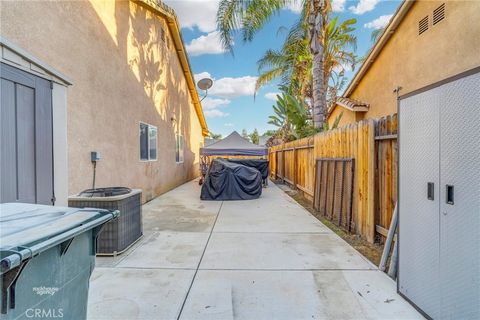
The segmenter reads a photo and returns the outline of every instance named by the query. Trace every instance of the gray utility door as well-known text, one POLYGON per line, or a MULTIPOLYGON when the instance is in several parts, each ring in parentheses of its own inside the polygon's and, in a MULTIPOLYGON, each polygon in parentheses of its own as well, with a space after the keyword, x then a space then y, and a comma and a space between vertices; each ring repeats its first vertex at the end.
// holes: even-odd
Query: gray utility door
POLYGON ((18 69, 2 63, 0 67, 1 81, 0 99, 1 103, 1 169, 0 202, 20 202, 44 204, 53 204, 54 200, 53 185, 53 137, 52 114, 52 95, 51 82, 18 69))
POLYGON ((440 227, 440 278, 442 283, 441 318, 448 319, 480 319, 480 72, 449 83, 443 86, 442 111, 440 115, 440 227), (447 195, 447 185, 452 187, 450 200, 447 195))
POLYGON ((477 73, 471 73, 400 100, 399 113, 400 134, 399 227, 399 274, 398 287, 400 292, 429 316, 435 319, 480 319, 480 74, 477 69, 477 73), (429 195, 428 183, 434 184, 429 195))
POLYGON ((399 122, 400 134, 399 155, 400 159, 399 176, 399 206, 400 218, 399 237, 400 241, 399 250, 399 291, 433 318, 438 317, 440 304, 438 293, 439 277, 439 186, 439 109, 440 97, 436 92, 430 91, 423 94, 410 97, 401 101, 399 122), (433 200, 428 200, 427 195, 428 183, 433 184, 433 200))

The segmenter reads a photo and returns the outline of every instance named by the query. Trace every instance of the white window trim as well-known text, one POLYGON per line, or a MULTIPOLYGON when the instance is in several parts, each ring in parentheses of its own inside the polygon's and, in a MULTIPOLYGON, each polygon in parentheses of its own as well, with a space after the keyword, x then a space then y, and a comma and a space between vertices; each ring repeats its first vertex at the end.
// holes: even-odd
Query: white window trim
POLYGON ((141 131, 140 127, 141 125, 142 124, 147 126, 147 154, 149 159, 142 159, 141 156, 141 150, 138 151, 140 151, 139 156, 140 162, 153 162, 158 161, 158 127, 147 123, 145 122, 139 121, 138 128, 139 128, 137 141, 140 141, 141 131), (157 135, 156 134, 155 148, 157 152, 156 153, 156 158, 154 159, 150 159, 150 145, 149 128, 155 128, 157 135))
MULTIPOLYGON (((177 161, 176 157, 177 147, 177 139, 181 138, 182 140, 184 139, 183 135, 177 133, 175 139, 175 160, 176 164, 183 164, 184 162, 184 143, 183 141, 182 156, 182 160, 178 161, 177 161)), ((179 148, 179 156, 180 154, 180 146, 179 148)))

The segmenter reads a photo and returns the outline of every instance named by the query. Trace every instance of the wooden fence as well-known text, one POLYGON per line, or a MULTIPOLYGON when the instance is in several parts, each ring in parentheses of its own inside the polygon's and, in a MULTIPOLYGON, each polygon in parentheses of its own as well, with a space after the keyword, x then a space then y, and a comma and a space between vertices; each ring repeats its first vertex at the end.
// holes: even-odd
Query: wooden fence
POLYGON ((315 180, 315 160, 322 158, 328 158, 332 159, 341 158, 345 159, 349 158, 354 159, 354 174, 351 230, 373 243, 376 239, 382 241, 387 232, 397 195, 396 175, 397 171, 397 146, 396 142, 397 124, 397 118, 395 114, 378 120, 369 119, 310 137, 271 147, 269 155, 270 163, 270 171, 273 178, 282 180, 302 191, 306 197, 313 201, 315 180))

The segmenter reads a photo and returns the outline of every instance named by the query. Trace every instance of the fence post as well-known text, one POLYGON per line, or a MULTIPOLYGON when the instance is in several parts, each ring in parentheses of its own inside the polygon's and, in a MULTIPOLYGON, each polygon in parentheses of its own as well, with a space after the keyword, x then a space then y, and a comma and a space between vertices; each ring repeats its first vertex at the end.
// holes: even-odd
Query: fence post
POLYGON ((297 189, 297 161, 298 163, 297 154, 297 149, 294 145, 293 150, 293 156, 294 160, 293 171, 293 179, 294 189, 297 189))
POLYGON ((285 144, 283 144, 282 147, 282 182, 285 183, 286 166, 285 155, 285 144))
POLYGON ((367 156, 366 160, 367 162, 367 182, 366 180, 367 190, 366 225, 366 229, 365 231, 367 240, 371 243, 373 243, 375 239, 375 127, 374 120, 369 119, 368 123, 367 140, 367 156))
POLYGON ((278 152, 276 148, 274 149, 275 157, 275 166, 274 175, 276 181, 278 177, 277 173, 278 169, 278 152))

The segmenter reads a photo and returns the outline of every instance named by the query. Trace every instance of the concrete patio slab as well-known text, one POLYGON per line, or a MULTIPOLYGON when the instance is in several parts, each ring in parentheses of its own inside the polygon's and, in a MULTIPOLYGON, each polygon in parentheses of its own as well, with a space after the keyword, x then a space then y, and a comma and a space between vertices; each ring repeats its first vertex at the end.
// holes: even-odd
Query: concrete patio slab
POLYGON ((124 269, 118 268, 96 268, 91 278, 89 294, 88 319, 97 320, 126 319, 130 320, 143 319, 175 319, 178 315, 194 274, 193 270, 124 269))
POLYGON ((142 208, 144 230, 149 231, 171 231, 194 232, 210 232, 221 205, 221 202, 202 202, 199 198, 200 187, 194 183, 189 183, 167 193, 145 204, 142 208))
POLYGON ((198 205, 194 209, 183 205, 157 205, 156 208, 145 210, 144 216, 144 225, 146 230, 157 231, 172 231, 195 232, 210 232, 213 226, 219 208, 214 208, 211 210, 204 210, 206 206, 198 205))
POLYGON ((344 241, 318 221, 274 184, 263 190, 262 197, 253 201, 209 202, 199 200, 200 187, 193 181, 167 193, 143 206, 145 238, 122 255, 110 258, 97 258, 97 267, 92 276, 88 312, 88 319, 256 319, 416 319, 422 317, 396 292, 395 283, 344 241))
POLYGON ((156 232, 125 258, 116 265, 120 268, 171 268, 196 269, 200 260, 202 254, 208 238, 209 233, 175 232, 156 232))
POLYGON ((279 232, 318 233, 332 233, 332 231, 315 218, 301 210, 297 206, 289 204, 285 204, 284 201, 267 202, 256 201, 248 204, 248 210, 245 210, 245 203, 236 202, 225 202, 222 207, 222 212, 217 221, 214 232, 279 232))
POLYGON ((153 232, 148 231, 144 231, 144 235, 126 250, 122 253, 117 255, 111 256, 113 255, 108 255, 101 256, 103 255, 97 255, 96 260, 96 267, 114 267, 124 259, 131 253, 139 246, 150 238, 153 234, 153 232))
POLYGON ((262 233, 213 233, 201 264, 200 269, 225 269, 252 270, 259 269, 282 270, 323 269, 374 269, 375 267, 359 253, 335 235, 331 234, 262 233))
POLYGON ((200 270, 197 276, 183 310, 181 319, 326 319, 423 319, 407 302, 395 295, 395 283, 386 277, 378 271, 371 270, 365 271, 316 271, 222 271, 216 270, 206 271, 200 270))

